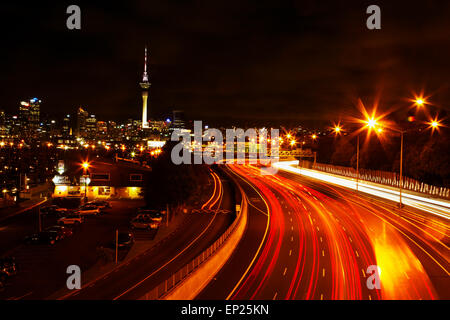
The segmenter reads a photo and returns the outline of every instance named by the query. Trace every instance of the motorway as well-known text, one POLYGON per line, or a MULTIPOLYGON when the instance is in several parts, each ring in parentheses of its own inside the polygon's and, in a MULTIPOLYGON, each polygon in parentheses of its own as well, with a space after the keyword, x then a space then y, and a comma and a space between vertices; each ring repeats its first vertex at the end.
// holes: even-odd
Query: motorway
POLYGON ((230 259, 204 290, 198 295, 197 299, 316 299, 450 299, 449 228, 448 220, 413 208, 396 209, 394 203, 384 199, 358 194, 346 188, 334 186, 295 174, 284 172, 274 175, 261 175, 259 167, 245 165, 228 165, 229 169, 237 178, 249 200, 248 223, 244 236, 230 259), (370 265, 375 265, 380 272, 381 289, 369 289, 366 283, 369 276, 367 272, 370 265))
POLYGON ((92 300, 92 299, 113 300, 121 299, 130 300, 139 299, 169 277, 207 248, 211 244, 221 235, 234 220, 234 216, 231 212, 234 204, 232 200, 234 194, 231 185, 218 174, 211 170, 214 183, 211 195, 201 207, 199 212, 189 214, 186 219, 175 231, 151 248, 110 272, 84 285, 81 290, 77 290, 68 295, 61 297, 61 299, 92 300), (222 213, 223 209, 230 213, 222 213))

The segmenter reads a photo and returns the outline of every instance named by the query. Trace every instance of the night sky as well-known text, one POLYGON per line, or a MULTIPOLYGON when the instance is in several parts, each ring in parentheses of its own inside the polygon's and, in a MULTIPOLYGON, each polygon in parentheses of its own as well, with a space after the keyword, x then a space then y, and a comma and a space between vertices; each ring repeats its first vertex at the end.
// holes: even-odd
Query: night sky
POLYGON ((381 97, 380 108, 390 108, 394 105, 409 105, 407 99, 422 90, 431 95, 430 101, 442 108, 448 108, 450 100, 450 1, 230 1, 199 1, 188 3, 180 1, 145 1, 95 2, 57 1, 53 3, 38 1, 20 5, 2 2, 0 23, 1 41, 0 107, 8 113, 17 113, 20 100, 33 97, 42 99, 41 113, 59 114, 73 112, 81 105, 101 119, 139 119, 141 114, 139 82, 142 76, 144 45, 148 45, 150 53, 150 118, 164 117, 173 109, 183 109, 189 119, 248 121, 257 120, 289 121, 329 120, 354 111, 356 98, 362 98, 369 106, 375 97, 381 97), (374 3, 381 7, 382 29, 373 31, 366 29, 366 7, 374 3), (66 7, 71 4, 79 4, 82 15, 81 30, 67 30, 66 25, 66 7))

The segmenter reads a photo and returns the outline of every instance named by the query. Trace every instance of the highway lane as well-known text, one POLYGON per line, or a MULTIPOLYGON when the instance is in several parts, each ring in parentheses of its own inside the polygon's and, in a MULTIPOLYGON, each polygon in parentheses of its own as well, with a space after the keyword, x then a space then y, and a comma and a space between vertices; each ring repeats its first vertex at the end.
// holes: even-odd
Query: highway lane
POLYGON ((215 183, 211 197, 203 204, 202 209, 210 211, 206 213, 192 213, 180 227, 169 236, 145 253, 134 258, 130 261, 98 279, 84 285, 82 289, 62 298, 65 299, 105 299, 109 300, 122 299, 138 299, 162 282, 184 265, 189 262, 218 238, 232 222, 234 218, 231 213, 218 213, 218 209, 232 210, 232 204, 231 198, 233 190, 229 182, 215 172, 211 171, 215 183))
POLYGON ((425 299, 448 298, 448 248, 445 243, 448 239, 448 226, 434 217, 418 218, 418 213, 414 211, 414 225, 395 214, 389 206, 364 199, 347 190, 307 181, 308 186, 300 176, 280 174, 272 176, 261 176, 258 167, 230 165, 231 169, 240 176, 245 192, 257 191, 266 208, 259 207, 249 212, 249 227, 233 256, 206 289, 199 295, 199 299, 412 299, 425 299), (381 290, 370 290, 367 286, 367 268, 371 265, 376 265, 380 268, 381 290), (239 270, 240 278, 236 276, 238 264, 246 265, 245 271, 239 270), (266 228, 261 218, 261 210, 266 214, 266 228), (260 241, 259 246, 245 244, 256 240, 260 241), (248 255, 255 256, 249 263, 248 255))
POLYGON ((450 298, 450 253, 449 249, 450 239, 450 226, 447 219, 410 207, 398 209, 395 202, 360 193, 358 194, 348 189, 331 185, 312 179, 285 172, 280 172, 280 176, 286 177, 318 192, 326 203, 330 199, 341 199, 345 206, 352 212, 356 212, 359 216, 360 222, 367 226, 367 231, 371 236, 372 245, 375 250, 378 265, 386 271, 382 275, 385 279, 385 284, 390 286, 385 292, 385 298, 393 297, 413 297, 419 298, 423 295, 414 288, 405 289, 411 286, 411 282, 421 283, 416 278, 422 279, 423 285, 431 280, 430 291, 436 290, 435 298, 446 299, 450 298), (410 291, 415 291, 415 294, 405 294, 410 291), (393 239, 387 238, 388 233, 393 239))

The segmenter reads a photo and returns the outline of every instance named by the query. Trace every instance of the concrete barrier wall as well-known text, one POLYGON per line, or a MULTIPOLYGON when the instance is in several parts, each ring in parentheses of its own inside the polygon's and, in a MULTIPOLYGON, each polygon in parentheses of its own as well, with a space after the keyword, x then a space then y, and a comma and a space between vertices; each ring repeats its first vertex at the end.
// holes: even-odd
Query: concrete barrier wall
MULTIPOLYGON (((237 217, 238 221, 234 227, 234 229, 222 245, 204 262, 198 266, 195 270, 162 297, 161 299, 168 300, 193 300, 214 277, 228 260, 236 248, 242 237, 247 227, 248 211, 248 202, 245 194, 243 190, 234 178, 231 177, 234 181, 241 195, 241 212, 237 217)), ((145 295, 142 299, 147 299, 145 295)))

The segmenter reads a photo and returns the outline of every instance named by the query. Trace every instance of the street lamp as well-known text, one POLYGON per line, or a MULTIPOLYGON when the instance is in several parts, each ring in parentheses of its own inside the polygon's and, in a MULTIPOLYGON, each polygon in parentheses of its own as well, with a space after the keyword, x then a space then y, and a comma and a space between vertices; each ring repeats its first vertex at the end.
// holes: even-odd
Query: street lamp
POLYGON ((424 100, 420 98, 419 98, 415 100, 416 105, 421 107, 422 106, 424 105, 424 100))
POLYGON ((368 127, 370 128, 374 128, 377 124, 377 121, 373 118, 369 118, 366 122, 368 127))
MULTIPOLYGON (((357 173, 356 182, 356 191, 358 191, 359 181, 359 158, 360 134, 358 131, 357 136, 357 160, 356 169, 357 173)), ((367 118, 367 120, 363 121, 369 129, 374 129, 378 123, 374 116, 371 118, 367 118)), ((383 131, 378 128, 378 133, 380 133, 383 131)))
POLYGON ((86 203, 88 199, 87 198, 87 171, 89 167, 89 163, 86 161, 82 163, 82 168, 83 166, 84 175, 85 195, 84 199, 85 197, 85 203, 86 203))
POLYGON ((428 123, 430 127, 432 130, 433 133, 434 131, 434 130, 438 129, 441 125, 441 123, 436 119, 433 120, 428 123))

